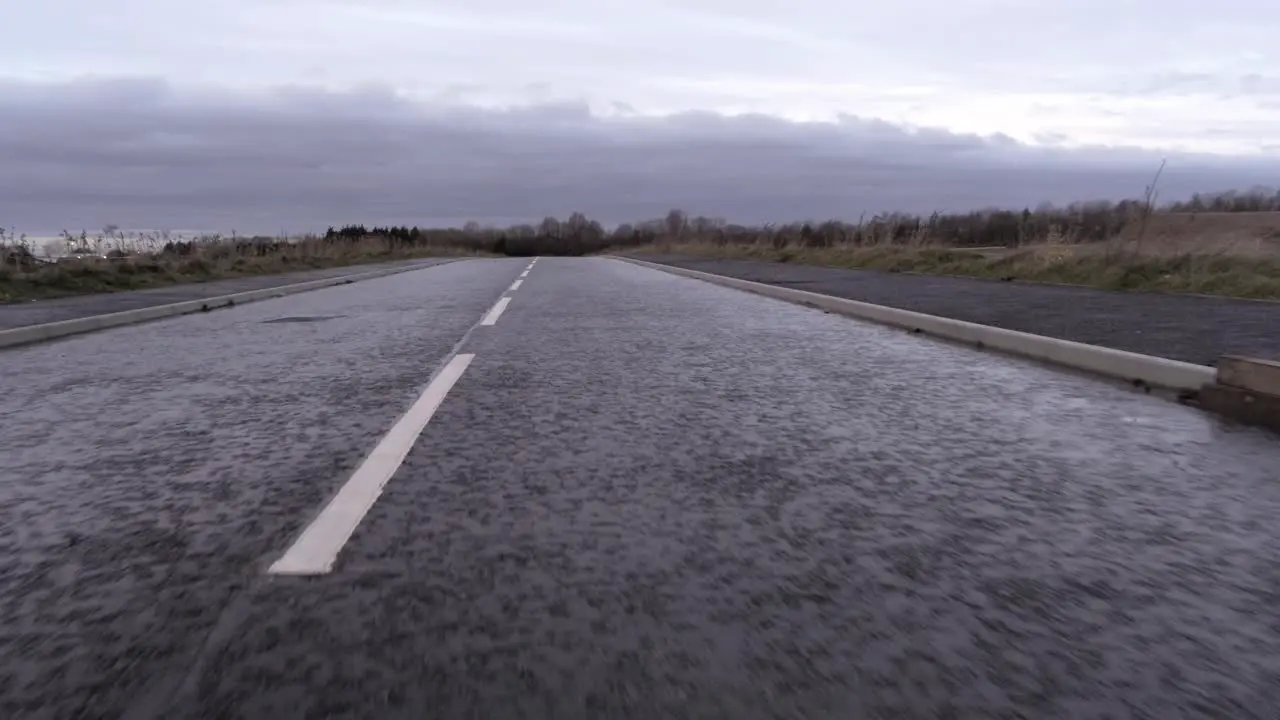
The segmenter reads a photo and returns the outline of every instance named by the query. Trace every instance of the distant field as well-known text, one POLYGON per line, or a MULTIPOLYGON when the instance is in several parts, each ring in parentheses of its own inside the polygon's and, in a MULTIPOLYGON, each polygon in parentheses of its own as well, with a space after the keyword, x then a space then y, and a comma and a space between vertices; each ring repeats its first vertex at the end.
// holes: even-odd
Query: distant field
MULTIPOLYGON (((1079 253, 1117 251, 1161 255, 1176 255, 1181 254, 1204 255, 1224 254, 1237 257, 1280 258, 1280 212, 1222 213, 1152 215, 1142 242, 1138 241, 1139 225, 1127 225, 1111 243, 1081 243, 1074 250, 1079 253)), ((995 258, 1007 256, 1018 251, 1016 247, 994 246, 956 249, 995 258)))
MULTIPOLYGON (((1243 257, 1280 257, 1280 212, 1214 212, 1210 213, 1155 214, 1151 216, 1148 224, 1144 251, 1177 254, 1181 253, 1202 254, 1222 253, 1243 257)), ((1125 227, 1120 236, 1122 247, 1137 250, 1139 225, 1132 224, 1125 227)))
POLYGON ((157 233, 106 233, 45 243, 42 248, 0 237, 0 302, 101 292, 439 255, 570 255, 655 252, 715 257, 731 257, 887 271, 962 275, 1082 285, 1123 290, 1205 293, 1251 298, 1280 299, 1280 211, 1147 213, 1134 200, 1037 211, 986 211, 925 217, 891 214, 856 223, 833 221, 747 228, 674 210, 665 217, 608 230, 577 212, 565 221, 548 218, 540 224, 485 229, 476 223, 449 229, 343 227, 320 236, 287 238, 187 238, 157 233), (40 255, 76 245, 99 257, 58 263, 40 255))

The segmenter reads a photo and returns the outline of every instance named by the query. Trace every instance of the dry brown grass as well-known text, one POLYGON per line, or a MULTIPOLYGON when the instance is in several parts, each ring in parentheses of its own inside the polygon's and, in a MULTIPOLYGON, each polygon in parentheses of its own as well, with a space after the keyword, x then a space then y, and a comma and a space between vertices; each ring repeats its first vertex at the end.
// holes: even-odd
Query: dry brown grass
POLYGON ((1161 213, 1150 216, 1145 236, 1139 238, 1137 225, 1126 226, 1115 240, 1117 248, 1138 252, 1160 254, 1228 255, 1240 257, 1280 258, 1280 212, 1216 212, 1212 213, 1161 213))
POLYGON ((1017 248, 958 248, 931 241, 927 236, 916 236, 905 242, 881 242, 810 247, 763 235, 749 242, 718 242, 709 238, 688 238, 680 242, 661 241, 636 251, 747 259, 900 272, 941 274, 1078 285, 1120 290, 1195 293, 1265 299, 1280 299, 1280 213, 1204 213, 1197 215, 1154 215, 1140 241, 1136 230, 1129 226, 1109 242, 1073 243, 1055 234, 1035 239, 1017 248))
POLYGON ((880 216, 865 222, 747 228, 688 219, 680 212, 608 233, 579 214, 546 230, 523 225, 506 229, 412 229, 352 229, 329 239, 314 237, 288 242, 249 242, 235 238, 185 245, 160 236, 67 238, 100 250, 128 254, 129 258, 102 262, 49 265, 0 264, 0 301, 127 289, 441 255, 477 254, 570 255, 598 252, 670 252, 717 257, 733 257, 901 272, 935 273, 1074 284, 1116 289, 1205 293, 1257 298, 1280 298, 1280 212, 1156 213, 1148 218, 1144 232, 1134 203, 1019 213, 997 211, 925 218, 901 215, 880 216))

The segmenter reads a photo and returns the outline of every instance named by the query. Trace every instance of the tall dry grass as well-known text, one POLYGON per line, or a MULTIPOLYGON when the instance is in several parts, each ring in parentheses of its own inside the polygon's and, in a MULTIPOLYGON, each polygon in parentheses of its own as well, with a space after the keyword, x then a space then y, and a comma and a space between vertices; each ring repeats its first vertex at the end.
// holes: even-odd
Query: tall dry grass
POLYGON ((66 236, 67 249, 83 252, 83 257, 42 258, 19 239, 0 243, 0 302, 146 288, 246 276, 272 274, 450 255, 483 254, 483 248, 449 243, 428 242, 408 243, 389 237, 372 235, 335 241, 316 236, 293 238, 236 238, 210 237, 186 239, 160 234, 130 235, 105 233, 97 235, 66 236))
POLYGON ((1262 299, 1280 299, 1280 213, 1267 213, 1273 217, 1242 217, 1236 214, 1190 220, 1186 217, 1152 215, 1143 234, 1127 225, 1107 240, 1084 241, 1056 226, 1042 236, 1024 237, 1017 245, 960 247, 944 241, 920 227, 905 235, 893 231, 858 235, 859 242, 816 242, 802 230, 763 232, 736 235, 687 233, 677 237, 667 237, 628 252, 771 261, 895 272, 938 274, 1079 285, 1118 290, 1198 293, 1262 299))
MULTIPOLYGON (((1154 212, 1154 180, 1144 200, 1084 203, 1019 211, 991 210, 922 216, 890 212, 853 223, 834 221, 749 227, 673 210, 663 217, 606 229, 581 213, 507 228, 486 228, 472 222, 463 228, 435 229, 349 226, 317 236, 290 238, 215 236, 185 240, 162 233, 130 235, 110 229, 96 235, 64 235, 63 245, 99 255, 100 259, 54 263, 41 261, 21 238, 0 231, 0 300, 106 291, 441 255, 583 255, 607 252, 653 252, 768 260, 905 272, 923 272, 1077 284, 1118 289, 1194 292, 1265 298, 1280 298, 1280 212, 1154 212)), ((1252 208, 1271 196, 1249 195, 1213 200, 1213 208, 1252 208)))

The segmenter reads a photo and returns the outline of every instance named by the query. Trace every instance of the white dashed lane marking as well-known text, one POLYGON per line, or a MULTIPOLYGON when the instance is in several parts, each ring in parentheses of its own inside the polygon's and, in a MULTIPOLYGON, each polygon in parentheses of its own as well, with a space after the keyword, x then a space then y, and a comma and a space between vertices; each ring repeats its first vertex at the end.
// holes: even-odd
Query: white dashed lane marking
MULTIPOLYGON (((395 424, 320 513, 303 531, 282 557, 272 564, 266 572, 278 575, 317 575, 331 572, 337 556, 401 464, 450 390, 461 377, 474 358, 475 354, 456 354, 431 381, 411 408, 395 424)), ((511 301, 512 297, 502 296, 480 321, 480 326, 494 326, 511 301)), ((536 262, 536 257, 510 287, 508 292, 517 290, 536 262)), ((456 347, 460 347, 467 341, 465 336, 456 347)))
POLYGON ((461 377, 474 358, 475 354, 460 354, 454 356, 428 385, 414 404, 395 424, 322 511, 302 533, 284 555, 268 568, 268 573, 282 575, 316 575, 330 572, 338 554, 379 496, 451 389, 461 377))
POLYGON ((490 326, 495 325, 498 319, 511 301, 511 297, 501 297, 480 323, 484 326, 490 326))

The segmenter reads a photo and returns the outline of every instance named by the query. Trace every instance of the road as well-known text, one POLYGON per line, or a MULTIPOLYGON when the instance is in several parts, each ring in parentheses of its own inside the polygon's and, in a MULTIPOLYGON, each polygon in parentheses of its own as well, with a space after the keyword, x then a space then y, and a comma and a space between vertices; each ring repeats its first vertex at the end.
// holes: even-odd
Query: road
POLYGON ((603 258, 473 260, 202 314, 0 352, 0 713, 1 718, 1104 718, 1273 718, 1280 701, 1280 482, 1280 438, 1098 380, 952 345, 603 258), (379 468, 392 474, 347 538, 328 499, 368 490, 379 468), (328 554, 332 571, 318 575, 275 574, 290 557, 302 567, 328 554))

